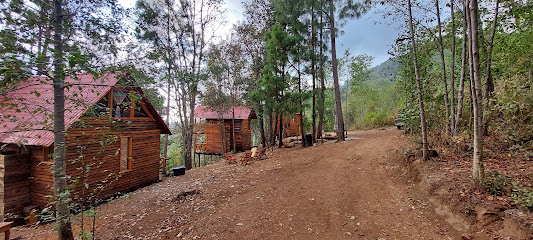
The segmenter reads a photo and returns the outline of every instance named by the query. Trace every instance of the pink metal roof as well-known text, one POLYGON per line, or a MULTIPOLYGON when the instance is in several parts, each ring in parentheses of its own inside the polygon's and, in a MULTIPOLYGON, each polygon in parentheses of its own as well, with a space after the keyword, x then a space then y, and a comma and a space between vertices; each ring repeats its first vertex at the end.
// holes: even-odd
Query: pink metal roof
POLYGON ((194 112, 194 117, 204 119, 233 119, 233 111, 234 113, 235 119, 246 119, 250 118, 254 119, 256 118, 255 113, 253 110, 247 107, 238 106, 236 107, 231 107, 227 109, 222 113, 222 117, 215 109, 205 106, 198 106, 194 112))
MULTIPOLYGON (((4 96, 0 96, 0 143, 16 143, 26 145, 49 146, 53 143, 54 139, 53 134, 53 106, 54 100, 52 80, 47 77, 35 77, 23 82, 14 90, 9 92, 4 96)), ((65 128, 67 128, 77 120, 117 83, 121 77, 116 74, 107 73, 95 79, 90 73, 77 74, 74 78, 68 76, 65 80, 65 128)), ((164 128, 168 129, 165 124, 164 128)))

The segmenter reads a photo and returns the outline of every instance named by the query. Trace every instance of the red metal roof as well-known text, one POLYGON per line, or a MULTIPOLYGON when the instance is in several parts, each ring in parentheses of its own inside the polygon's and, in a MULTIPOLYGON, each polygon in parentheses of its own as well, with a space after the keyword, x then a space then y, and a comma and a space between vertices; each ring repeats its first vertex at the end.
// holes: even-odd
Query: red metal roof
POLYGON ((233 113, 234 115, 234 119, 246 119, 250 118, 255 119, 256 117, 255 112, 251 108, 239 106, 235 107, 231 107, 227 109, 222 113, 220 113, 216 110, 210 107, 204 106, 198 106, 194 112, 194 117, 204 119, 233 119, 233 113))
MULTIPOLYGON (((0 143, 13 143, 26 145, 49 146, 54 142, 53 125, 53 108, 54 100, 52 80, 47 77, 31 78, 23 82, 14 90, 9 92, 4 96, 0 96, 0 143)), ((115 74, 109 73, 103 75, 96 78, 91 74, 84 73, 71 77, 65 77, 65 128, 67 129, 77 120, 90 108, 100 100, 122 77, 124 73, 119 73, 115 74)), ((163 132, 170 132, 158 114, 154 117, 159 124, 163 124, 163 132)))

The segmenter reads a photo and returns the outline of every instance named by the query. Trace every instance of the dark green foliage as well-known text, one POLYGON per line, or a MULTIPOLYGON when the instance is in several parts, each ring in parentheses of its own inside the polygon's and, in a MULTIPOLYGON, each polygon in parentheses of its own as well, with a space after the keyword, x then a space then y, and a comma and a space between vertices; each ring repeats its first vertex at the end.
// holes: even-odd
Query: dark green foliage
MULTIPOLYGON (((181 137, 179 134, 175 134, 170 136, 169 137, 168 158, 167 163, 167 172, 171 172, 171 168, 177 166, 184 166, 183 151, 183 140, 182 142, 181 137)), ((172 129, 173 132, 178 132, 180 131, 176 125, 172 129)))
POLYGON ((392 81, 396 79, 398 77, 398 73, 400 65, 400 64, 396 58, 391 58, 377 66, 370 69, 371 73, 372 79, 383 79, 392 81))
POLYGON ((513 182, 513 187, 512 192, 509 196, 514 200, 517 205, 524 207, 524 208, 529 210, 533 210, 533 188, 529 187, 525 187, 520 184, 516 182, 513 182))
POLYGON ((503 38, 502 43, 495 46, 494 53, 493 74, 495 81, 495 89, 494 96, 491 100, 491 110, 494 114, 494 121, 492 125, 493 129, 502 134, 511 142, 510 146, 517 144, 518 145, 531 147, 533 143, 533 112, 533 90, 532 86, 533 78, 533 29, 529 28, 529 31, 517 32, 509 36, 496 36, 503 38))
POLYGON ((393 125, 394 121, 397 104, 397 90, 392 80, 397 76, 397 69, 388 69, 384 65, 389 63, 372 68, 370 66, 373 58, 366 55, 362 55, 351 57, 347 51, 344 56, 339 59, 339 74, 341 78, 345 80, 348 85, 349 89, 344 88, 342 91, 343 107, 345 110, 345 127, 348 129, 366 129, 393 125))
POLYGON ((509 185, 511 181, 510 177, 507 176, 496 171, 490 171, 486 173, 485 177, 482 181, 482 183, 485 189, 489 194, 497 196, 501 196, 506 193, 509 192, 509 185))
POLYGON ((529 210, 533 210, 533 189, 530 187, 524 186, 518 182, 513 180, 509 177, 496 171, 488 171, 486 175, 482 182, 483 185, 488 194, 497 196, 501 196, 506 195, 512 198, 517 205, 529 210))
POLYGON ((302 40, 301 36, 293 36, 288 33, 286 28, 279 23, 277 23, 273 26, 271 31, 265 34, 267 55, 267 65, 263 68, 262 73, 263 77, 258 82, 261 88, 253 93, 252 94, 252 99, 257 99, 264 102, 267 109, 279 113, 295 112, 295 107, 292 103, 296 101, 290 101, 295 99, 290 90, 291 85, 289 84, 290 76, 288 73, 289 55, 294 52, 294 47, 302 40))
MULTIPOLYGON (((51 41, 54 31, 51 21, 53 1, 49 0, 18 0, 14 1, 0 1, 0 23, 3 27, 0 31, 0 83, 2 90, 8 89, 11 85, 34 75, 40 75, 51 76, 51 57, 54 52, 51 41)), ((63 35, 64 42, 63 47, 66 75, 71 75, 72 72, 102 70, 102 62, 116 57, 120 49, 118 43, 122 41, 125 30, 125 26, 122 22, 129 12, 124 9, 114 0, 96 0, 94 1, 66 1, 63 11, 67 17, 64 18, 63 35)))

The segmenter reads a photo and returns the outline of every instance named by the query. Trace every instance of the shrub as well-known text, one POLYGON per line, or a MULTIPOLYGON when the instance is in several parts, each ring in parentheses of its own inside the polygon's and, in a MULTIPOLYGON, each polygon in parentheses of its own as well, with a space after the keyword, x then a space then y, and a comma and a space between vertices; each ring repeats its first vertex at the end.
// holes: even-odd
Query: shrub
POLYGON ((505 192, 506 194, 505 188, 510 182, 510 177, 507 176, 496 171, 489 171, 486 175, 482 182, 485 189, 489 194, 497 196, 502 196, 505 192))
POLYGON ((520 184, 516 182, 513 182, 513 187, 512 192, 510 196, 514 201, 517 205, 521 206, 529 210, 533 210, 533 189, 528 187, 525 187, 520 184))

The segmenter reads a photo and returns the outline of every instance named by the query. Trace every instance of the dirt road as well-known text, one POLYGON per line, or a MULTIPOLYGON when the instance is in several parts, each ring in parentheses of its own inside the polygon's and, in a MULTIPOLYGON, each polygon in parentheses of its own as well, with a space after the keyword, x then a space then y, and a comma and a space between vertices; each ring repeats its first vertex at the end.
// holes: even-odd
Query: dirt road
MULTIPOLYGON (((184 176, 167 178, 162 182, 139 190, 98 208, 97 239, 208 239, 458 239, 462 235, 436 214, 429 201, 415 191, 411 183, 404 177, 395 156, 405 148, 406 139, 393 129, 351 132, 351 140, 340 143, 330 143, 308 148, 280 149, 269 153, 269 159, 255 162, 248 166, 226 165, 222 162, 190 171, 184 176), (193 191, 187 196, 177 197, 184 191, 193 191)), ((51 236, 51 225, 35 230, 23 228, 14 230, 14 235, 29 238, 45 239, 51 236)))

